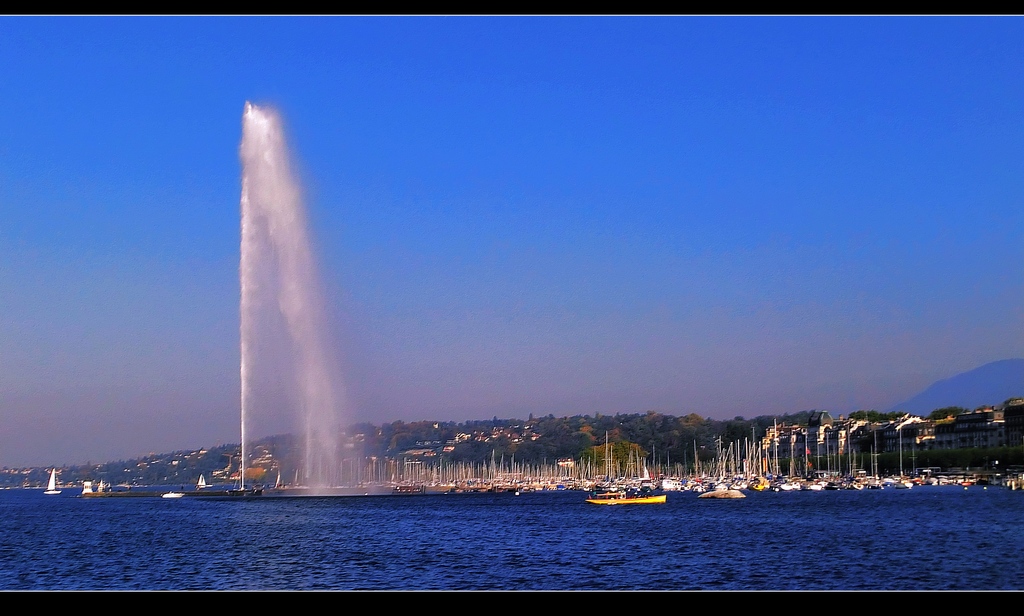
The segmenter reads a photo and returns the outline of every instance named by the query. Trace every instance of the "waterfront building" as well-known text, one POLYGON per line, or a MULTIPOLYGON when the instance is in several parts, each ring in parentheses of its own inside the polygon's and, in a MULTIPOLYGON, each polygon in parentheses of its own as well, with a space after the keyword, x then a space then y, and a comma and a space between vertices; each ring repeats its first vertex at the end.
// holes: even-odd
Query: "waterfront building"
POLYGON ((972 412, 959 414, 951 421, 941 422, 935 427, 934 448, 939 449, 986 448, 1003 446, 1007 444, 1003 410, 990 407, 982 407, 972 412))
POLYGON ((1004 426, 1006 446, 1024 446, 1024 398, 1009 399, 1003 406, 1004 418, 1004 426))
POLYGON ((809 455, 820 460, 822 455, 827 455, 829 449, 825 446, 826 440, 826 434, 835 422, 828 411, 812 411, 808 419, 807 432, 807 450, 809 455))
MULTIPOLYGON (((803 458, 807 449, 807 426, 781 424, 768 426, 762 445, 763 449, 771 456, 778 459, 790 459, 795 456, 803 458)), ((784 468, 780 471, 784 473, 791 472, 784 468)))
POLYGON ((825 450, 829 455, 859 453, 858 440, 862 435, 863 429, 870 425, 866 420, 844 419, 841 415, 839 420, 823 428, 825 450))

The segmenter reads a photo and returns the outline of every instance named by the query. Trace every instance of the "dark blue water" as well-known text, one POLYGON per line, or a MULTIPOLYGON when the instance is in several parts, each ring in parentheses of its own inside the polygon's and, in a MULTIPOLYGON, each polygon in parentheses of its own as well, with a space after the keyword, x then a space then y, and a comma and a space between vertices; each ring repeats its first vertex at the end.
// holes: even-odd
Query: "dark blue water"
POLYGON ((552 590, 621 589, 901 589, 1024 589, 1024 492, 1001 488, 920 486, 910 490, 750 493, 742 500, 699 499, 691 493, 669 493, 667 504, 612 507, 585 504, 585 493, 487 494, 236 500, 133 498, 82 499, 67 489, 59 496, 44 496, 40 490, 0 490, 0 589, 294 589, 548 589, 552 590))

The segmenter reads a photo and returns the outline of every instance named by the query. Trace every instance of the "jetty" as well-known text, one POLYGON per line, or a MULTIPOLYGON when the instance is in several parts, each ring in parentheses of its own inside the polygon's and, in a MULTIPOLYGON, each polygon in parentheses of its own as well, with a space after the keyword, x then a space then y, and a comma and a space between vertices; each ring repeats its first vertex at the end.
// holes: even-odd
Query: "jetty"
POLYGON ((160 498, 171 491, 184 497, 199 497, 208 498, 212 497, 229 498, 249 497, 262 496, 263 488, 247 489, 243 490, 237 489, 220 490, 200 489, 186 491, 163 489, 155 489, 151 487, 144 487, 139 489, 128 486, 121 488, 113 488, 102 481, 94 487, 92 481, 85 481, 81 496, 85 498, 137 498, 141 497, 160 498))
MULTIPOLYGON (((141 497, 160 498, 170 492, 166 490, 160 491, 148 489, 128 489, 124 490, 117 490, 84 492, 80 495, 85 498, 118 498, 141 497)), ((179 492, 175 490, 173 493, 179 494, 183 497, 224 498, 241 498, 262 496, 262 490, 211 490, 179 492)))

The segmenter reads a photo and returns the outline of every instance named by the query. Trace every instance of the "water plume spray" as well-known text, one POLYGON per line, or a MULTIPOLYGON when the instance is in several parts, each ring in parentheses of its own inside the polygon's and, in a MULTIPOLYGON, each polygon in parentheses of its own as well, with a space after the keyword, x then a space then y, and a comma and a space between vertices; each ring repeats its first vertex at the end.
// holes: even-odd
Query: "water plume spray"
POLYGON ((240 157, 242 165, 240 279, 240 297, 242 489, 244 485, 255 393, 254 368, 263 356, 255 351, 261 334, 259 310, 276 309, 286 330, 287 347, 273 350, 287 357, 295 380, 295 395, 292 399, 301 422, 304 450, 304 483, 311 488, 324 488, 335 484, 338 476, 338 443, 340 435, 332 358, 329 352, 325 308, 307 227, 306 214, 298 184, 292 174, 282 123, 273 111, 247 102, 244 109, 240 157))

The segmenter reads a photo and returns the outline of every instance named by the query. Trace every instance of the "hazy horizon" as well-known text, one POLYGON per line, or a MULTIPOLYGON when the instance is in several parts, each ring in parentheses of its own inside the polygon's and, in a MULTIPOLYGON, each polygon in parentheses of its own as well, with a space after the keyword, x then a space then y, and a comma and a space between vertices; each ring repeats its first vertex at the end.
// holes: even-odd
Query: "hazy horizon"
MULTIPOLYGON (((0 466, 75 464, 239 442, 239 220, 241 115, 247 100, 279 111, 299 178, 330 312, 323 336, 339 352, 347 419, 374 422, 657 412, 722 419, 825 409, 837 413, 890 408, 938 381, 994 361, 1024 357, 1023 133, 1024 19, 1011 17, 2 17, 0 45, 0 316, 0 466)), ((281 408, 281 426, 294 421, 294 409, 281 408)))

